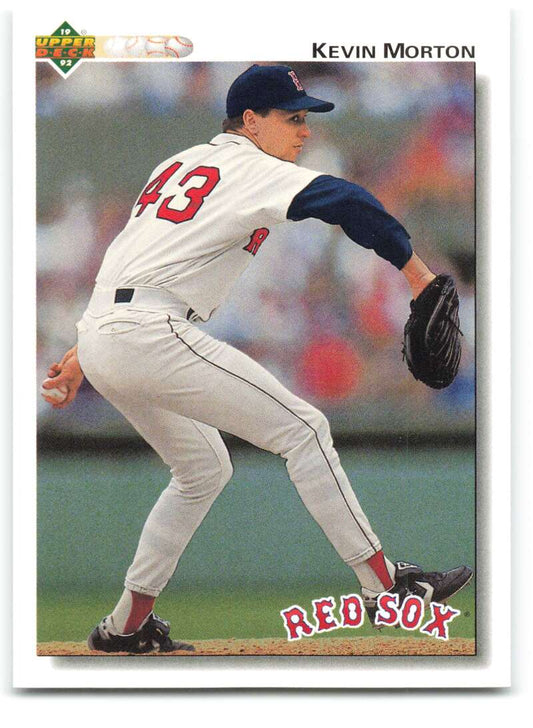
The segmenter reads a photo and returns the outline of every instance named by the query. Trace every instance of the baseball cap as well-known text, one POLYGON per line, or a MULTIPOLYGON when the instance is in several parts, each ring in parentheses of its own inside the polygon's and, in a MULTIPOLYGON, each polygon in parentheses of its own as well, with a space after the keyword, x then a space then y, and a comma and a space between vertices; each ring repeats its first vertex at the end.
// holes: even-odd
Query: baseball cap
POLYGON ((290 67, 281 65, 262 66, 254 64, 234 80, 228 92, 226 104, 226 111, 228 119, 239 116, 247 109, 255 111, 267 108, 282 109, 292 111, 307 109, 313 112, 328 112, 334 108, 334 104, 307 95, 297 75, 290 67))

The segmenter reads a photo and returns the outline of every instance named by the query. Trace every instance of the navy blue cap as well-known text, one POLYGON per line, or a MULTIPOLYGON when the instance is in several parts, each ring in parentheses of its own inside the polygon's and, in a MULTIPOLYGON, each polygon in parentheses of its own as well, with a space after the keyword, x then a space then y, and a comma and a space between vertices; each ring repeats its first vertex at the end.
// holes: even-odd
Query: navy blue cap
POLYGON ((255 64, 235 79, 228 92, 226 104, 226 111, 228 119, 239 116, 247 109, 255 111, 268 108, 282 109, 292 111, 307 109, 312 112, 328 112, 334 108, 334 104, 307 95, 295 72, 290 67, 281 65, 263 66, 255 64))

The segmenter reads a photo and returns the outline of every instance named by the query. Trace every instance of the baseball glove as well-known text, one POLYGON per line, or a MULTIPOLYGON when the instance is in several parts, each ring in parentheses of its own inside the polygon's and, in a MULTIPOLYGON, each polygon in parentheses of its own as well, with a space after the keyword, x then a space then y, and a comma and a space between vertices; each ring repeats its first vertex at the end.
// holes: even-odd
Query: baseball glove
POLYGON ((411 312, 404 329, 404 341, 402 352, 408 368, 414 377, 434 389, 445 388, 452 383, 457 373, 461 356, 461 349, 459 321, 459 299, 454 280, 450 275, 444 274, 437 276, 410 304, 411 312))

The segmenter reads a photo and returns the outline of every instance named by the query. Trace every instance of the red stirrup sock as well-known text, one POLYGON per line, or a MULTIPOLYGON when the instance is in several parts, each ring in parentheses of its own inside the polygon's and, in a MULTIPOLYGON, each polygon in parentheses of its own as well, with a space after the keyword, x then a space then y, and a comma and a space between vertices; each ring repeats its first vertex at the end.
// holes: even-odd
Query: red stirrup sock
POLYGON ((125 589, 120 599, 111 615, 113 625, 119 634, 131 634, 139 630, 142 625, 151 612, 155 601, 155 597, 125 589))
POLYGON ((385 592, 394 585, 395 566, 385 556, 382 550, 381 550, 365 561, 353 566, 353 568, 362 587, 375 593, 385 592))

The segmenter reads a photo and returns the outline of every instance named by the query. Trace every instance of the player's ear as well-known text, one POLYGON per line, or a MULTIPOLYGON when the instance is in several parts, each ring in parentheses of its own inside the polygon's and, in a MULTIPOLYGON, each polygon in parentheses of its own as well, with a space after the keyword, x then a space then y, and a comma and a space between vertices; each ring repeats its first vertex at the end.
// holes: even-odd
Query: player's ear
POLYGON ((243 124, 246 130, 253 134, 257 134, 257 116, 255 112, 250 109, 246 109, 243 113, 242 117, 243 119, 243 124))

